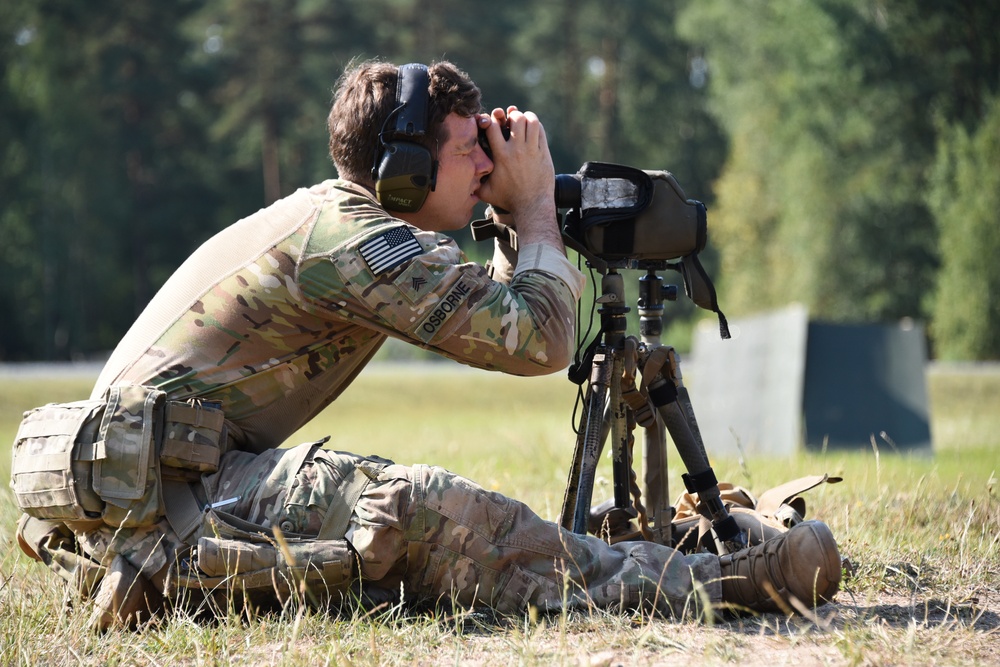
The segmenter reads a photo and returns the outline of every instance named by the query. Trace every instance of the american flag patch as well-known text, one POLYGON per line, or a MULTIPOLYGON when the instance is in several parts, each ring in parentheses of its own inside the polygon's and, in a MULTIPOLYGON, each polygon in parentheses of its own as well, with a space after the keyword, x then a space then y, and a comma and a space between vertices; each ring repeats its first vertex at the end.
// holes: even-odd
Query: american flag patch
POLYGON ((400 226, 392 229, 362 244, 359 248, 360 254, 369 267, 373 274, 377 275, 396 267, 406 261, 423 253, 423 249, 411 231, 406 226, 400 226))

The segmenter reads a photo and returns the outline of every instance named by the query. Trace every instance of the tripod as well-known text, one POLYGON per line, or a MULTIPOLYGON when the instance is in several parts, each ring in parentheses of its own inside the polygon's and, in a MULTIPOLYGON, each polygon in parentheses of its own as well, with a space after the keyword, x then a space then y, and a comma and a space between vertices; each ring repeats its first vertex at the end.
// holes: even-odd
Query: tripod
POLYGON ((611 439, 614 498, 612 508, 602 515, 605 523, 629 524, 635 519, 639 530, 611 537, 621 539, 644 539, 671 546, 676 544, 671 527, 673 511, 668 498, 666 435, 673 441, 687 472, 681 476, 688 491, 699 495, 701 512, 711 521, 719 555, 746 547, 746 537, 721 501, 717 480, 709 462, 687 390, 683 385, 679 357, 671 347, 660 344, 664 300, 676 300, 677 286, 665 286, 657 271, 672 268, 667 262, 624 260, 616 264, 609 263, 602 274, 599 303, 600 330, 575 371, 571 370, 571 379, 581 385, 586 378, 582 413, 559 524, 577 534, 598 533, 602 527, 593 521, 591 507, 597 465, 609 435, 611 439), (639 280, 640 338, 628 335, 623 276, 619 272, 619 268, 635 268, 647 271, 639 280), (637 424, 643 427, 644 488, 640 491, 633 465, 634 431, 637 424), (589 362, 589 376, 580 377, 589 362))

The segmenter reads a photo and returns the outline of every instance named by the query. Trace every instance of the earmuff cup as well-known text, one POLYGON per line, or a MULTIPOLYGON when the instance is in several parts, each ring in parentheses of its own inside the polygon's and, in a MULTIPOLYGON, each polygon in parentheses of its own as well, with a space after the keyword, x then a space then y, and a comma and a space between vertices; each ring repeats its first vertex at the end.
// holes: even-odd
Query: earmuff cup
POLYGON ((428 149, 411 142, 403 141, 395 141, 385 145, 379 167, 375 186, 377 198, 386 209, 399 212, 415 212, 420 209, 433 186, 434 162, 428 149))
POLYGON ((379 137, 380 148, 373 173, 377 198, 385 209, 397 212, 416 212, 422 207, 428 194, 434 189, 436 174, 436 162, 428 149, 417 141, 427 133, 430 77, 426 66, 412 63, 399 67, 396 92, 396 108, 387 120, 386 125, 395 116, 395 128, 390 134, 383 130, 379 137))

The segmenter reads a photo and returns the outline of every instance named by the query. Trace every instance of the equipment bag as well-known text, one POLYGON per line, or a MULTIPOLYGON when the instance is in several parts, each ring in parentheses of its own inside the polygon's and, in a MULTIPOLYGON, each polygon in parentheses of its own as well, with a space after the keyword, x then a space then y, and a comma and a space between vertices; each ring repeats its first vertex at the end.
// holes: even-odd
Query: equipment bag
MULTIPOLYGON (((806 503, 801 494, 825 483, 834 484, 843 481, 841 477, 822 474, 795 479, 763 492, 758 498, 746 488, 724 482, 718 484, 722 501, 742 531, 746 533, 750 546, 764 542, 783 533, 804 520, 806 513, 806 503)), ((716 546, 710 536, 711 526, 706 510, 697 493, 683 492, 674 503, 675 515, 672 522, 675 548, 685 553, 692 553, 704 547, 713 552, 716 546)))

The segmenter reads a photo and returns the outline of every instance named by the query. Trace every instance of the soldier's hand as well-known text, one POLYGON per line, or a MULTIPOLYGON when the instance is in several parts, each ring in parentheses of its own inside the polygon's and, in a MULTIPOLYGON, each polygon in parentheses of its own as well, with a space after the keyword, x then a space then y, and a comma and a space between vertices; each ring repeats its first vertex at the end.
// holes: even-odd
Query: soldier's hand
POLYGON ((494 109, 485 128, 493 157, 494 169, 480 190, 479 196, 485 201, 505 209, 511 213, 522 244, 543 241, 553 243, 561 248, 561 239, 558 232, 554 199, 555 174, 544 128, 537 116, 532 112, 522 112, 512 105, 506 109, 494 109), (509 138, 504 139, 503 127, 509 129, 509 138))

